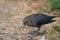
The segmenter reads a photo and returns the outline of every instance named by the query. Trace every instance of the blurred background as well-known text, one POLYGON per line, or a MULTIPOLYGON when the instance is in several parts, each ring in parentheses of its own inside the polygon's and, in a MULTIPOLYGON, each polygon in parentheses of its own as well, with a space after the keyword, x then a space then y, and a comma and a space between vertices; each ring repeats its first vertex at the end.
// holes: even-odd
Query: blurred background
MULTIPOLYGON (((30 34, 25 34, 30 32, 33 32, 34 30, 37 30, 37 28, 29 28, 29 27, 24 28, 20 26, 22 25, 22 22, 23 20, 27 16, 35 13, 47 14, 47 15, 60 16, 60 0, 0 0, 0 40, 40 40, 41 37, 40 37, 40 35, 37 36, 34 36, 32 37, 30 34), (33 31, 32 30, 33 30, 33 31)), ((55 18, 58 21, 44 25, 42 25, 42 28, 43 30, 46 30, 46 40, 60 40, 60 17, 55 18)), ((37 33, 39 33, 37 32, 37 33)))

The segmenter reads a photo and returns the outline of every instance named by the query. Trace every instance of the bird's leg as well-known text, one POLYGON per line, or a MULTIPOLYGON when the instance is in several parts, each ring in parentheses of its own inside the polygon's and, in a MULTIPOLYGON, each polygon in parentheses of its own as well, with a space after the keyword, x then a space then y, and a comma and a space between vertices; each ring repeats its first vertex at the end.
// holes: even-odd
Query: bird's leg
POLYGON ((41 40, 46 40, 45 37, 45 35, 46 31, 40 27, 39 30, 41 37, 42 35, 41 40))

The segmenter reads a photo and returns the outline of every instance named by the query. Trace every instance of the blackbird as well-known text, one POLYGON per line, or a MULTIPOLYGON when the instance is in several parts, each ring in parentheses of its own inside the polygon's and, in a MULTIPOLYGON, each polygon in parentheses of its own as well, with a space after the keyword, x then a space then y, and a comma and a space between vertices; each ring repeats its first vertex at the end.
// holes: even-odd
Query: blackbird
POLYGON ((57 16, 51 16, 43 14, 37 13, 38 14, 33 14, 28 16, 23 19, 23 24, 24 26, 27 25, 31 27, 36 27, 40 28, 41 26, 42 25, 50 23, 55 21, 56 20, 51 20, 57 16))

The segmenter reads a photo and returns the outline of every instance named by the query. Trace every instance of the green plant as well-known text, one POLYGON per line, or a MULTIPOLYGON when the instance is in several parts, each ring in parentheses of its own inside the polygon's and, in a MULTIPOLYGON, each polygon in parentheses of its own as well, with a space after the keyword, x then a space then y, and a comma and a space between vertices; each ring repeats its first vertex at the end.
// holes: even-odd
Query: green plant
POLYGON ((46 38, 49 40, 56 40, 55 34, 56 36, 56 31, 54 30, 50 30, 52 31, 48 30, 46 34, 46 38))
POLYGON ((53 27, 56 31, 60 32, 60 25, 56 25, 53 27))
POLYGON ((60 25, 59 24, 52 27, 54 28, 51 30, 47 30, 46 37, 48 40, 57 40, 56 36, 57 38, 57 33, 59 37, 60 35, 60 25))
POLYGON ((52 11, 56 10, 60 10, 60 0, 47 0, 50 7, 51 7, 52 11))

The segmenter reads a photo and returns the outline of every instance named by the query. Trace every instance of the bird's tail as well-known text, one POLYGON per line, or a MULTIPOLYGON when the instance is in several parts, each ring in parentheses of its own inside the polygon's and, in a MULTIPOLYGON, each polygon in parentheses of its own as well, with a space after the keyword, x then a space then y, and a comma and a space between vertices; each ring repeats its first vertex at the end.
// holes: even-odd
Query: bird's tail
POLYGON ((60 17, 60 16, 50 16, 51 19, 60 17))
POLYGON ((52 16, 52 20, 55 20, 60 21, 60 16, 52 16))

